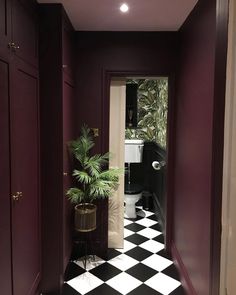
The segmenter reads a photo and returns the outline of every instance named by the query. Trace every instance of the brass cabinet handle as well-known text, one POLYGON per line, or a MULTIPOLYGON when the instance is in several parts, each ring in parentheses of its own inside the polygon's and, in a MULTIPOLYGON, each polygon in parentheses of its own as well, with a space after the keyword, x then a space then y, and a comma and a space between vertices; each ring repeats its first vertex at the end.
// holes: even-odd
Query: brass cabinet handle
POLYGON ((22 192, 16 192, 16 193, 12 195, 12 196, 13 201, 17 201, 16 202, 20 200, 22 198, 23 194, 22 192))
POLYGON ((11 48, 9 49, 13 48, 14 45, 15 47, 15 43, 13 42, 9 42, 8 44, 8 48, 11 48))
POLYGON ((9 42, 11 43, 8 43, 8 48, 13 49, 13 51, 17 51, 16 50, 21 48, 13 42, 9 42))

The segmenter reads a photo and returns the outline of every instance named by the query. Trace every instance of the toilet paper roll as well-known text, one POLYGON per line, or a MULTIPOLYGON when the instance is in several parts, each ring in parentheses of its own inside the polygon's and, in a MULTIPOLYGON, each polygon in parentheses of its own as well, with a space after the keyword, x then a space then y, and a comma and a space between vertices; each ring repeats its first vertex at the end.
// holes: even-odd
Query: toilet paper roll
POLYGON ((156 170, 160 170, 161 169, 161 165, 160 162, 156 161, 153 161, 152 164, 153 169, 156 170))

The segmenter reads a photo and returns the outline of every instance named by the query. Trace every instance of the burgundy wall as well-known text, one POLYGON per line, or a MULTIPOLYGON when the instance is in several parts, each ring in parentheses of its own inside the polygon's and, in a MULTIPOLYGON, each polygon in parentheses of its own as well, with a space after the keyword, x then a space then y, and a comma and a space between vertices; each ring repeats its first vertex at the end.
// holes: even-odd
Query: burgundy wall
MULTIPOLYGON (((96 139, 94 152, 107 152, 109 148, 109 79, 112 75, 112 72, 116 76, 127 74, 128 76, 138 74, 145 76, 150 75, 157 75, 174 76, 176 57, 176 41, 177 33, 150 33, 112 32, 77 32, 77 71, 76 80, 78 129, 80 129, 81 124, 86 123, 91 127, 99 128, 100 135, 96 139)), ((97 249, 97 253, 102 257, 106 255, 107 242, 108 238, 107 225, 108 220, 104 218, 97 223, 103 222, 103 226, 94 233, 93 239, 99 238, 97 249)), ((102 210, 107 210, 106 201, 104 206, 102 210)))
POLYGON ((79 126, 85 122, 92 127, 98 127, 100 131, 100 135, 97 139, 96 146, 99 153, 103 148, 106 140, 105 149, 108 145, 108 134, 103 126, 107 126, 109 118, 108 110, 109 104, 108 97, 104 91, 104 75, 105 71, 115 71, 152 74, 159 75, 169 75, 173 73, 175 64, 176 33, 153 33, 105 32, 77 32, 77 80, 78 120, 79 126))
MULTIPOLYGON (((212 250, 211 246, 212 236, 211 212, 215 201, 212 197, 212 175, 213 171, 212 160, 214 150, 213 141, 214 132, 218 132, 213 127, 215 98, 214 93, 216 38, 216 1, 210 0, 208 1, 200 1, 192 12, 179 32, 180 42, 180 56, 177 76, 176 103, 176 143, 175 168, 174 209, 172 254, 178 262, 189 294, 207 295, 211 294, 211 279, 212 269, 211 264, 212 250)), ((220 83, 224 83, 224 78, 220 83)), ((220 224, 220 219, 216 222, 220 224)), ((224 54, 221 58, 225 58, 224 54)))
POLYGON ((83 122, 100 129, 100 135, 97 139, 96 151, 100 152, 105 150, 108 146, 108 119, 109 103, 107 89, 103 88, 107 83, 106 79, 110 77, 106 72, 126 72, 130 75, 140 73, 159 75, 168 75, 176 77, 176 89, 172 95, 174 102, 174 127, 171 133, 175 139, 175 145, 170 148, 175 149, 174 187, 173 192, 173 208, 168 206, 169 215, 173 214, 173 223, 171 245, 172 255, 180 269, 184 286, 188 295, 218 295, 220 234, 220 205, 223 139, 224 85, 226 36, 227 10, 227 0, 200 0, 178 33, 140 33, 77 32, 77 82, 78 129, 83 122), (217 130, 221 130, 217 140, 219 149, 214 149, 217 130), (224 11, 224 20, 222 14, 215 2, 222 4, 224 11), (218 169, 215 164, 219 159, 218 169), (217 214, 213 212, 217 206, 217 214), (221 49, 217 49, 220 42, 221 49), (217 75, 217 71, 222 74, 217 75))

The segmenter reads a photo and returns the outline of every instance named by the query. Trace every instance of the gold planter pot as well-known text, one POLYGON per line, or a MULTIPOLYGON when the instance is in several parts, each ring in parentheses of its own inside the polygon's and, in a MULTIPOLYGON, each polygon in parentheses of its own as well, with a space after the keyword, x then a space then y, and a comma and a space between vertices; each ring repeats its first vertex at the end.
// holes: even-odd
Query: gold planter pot
POLYGON ((87 203, 83 203, 85 204, 79 204, 75 206, 75 220, 74 218, 75 224, 75 230, 79 231, 80 232, 88 232, 92 231, 96 229, 96 216, 97 206, 93 204, 87 203))

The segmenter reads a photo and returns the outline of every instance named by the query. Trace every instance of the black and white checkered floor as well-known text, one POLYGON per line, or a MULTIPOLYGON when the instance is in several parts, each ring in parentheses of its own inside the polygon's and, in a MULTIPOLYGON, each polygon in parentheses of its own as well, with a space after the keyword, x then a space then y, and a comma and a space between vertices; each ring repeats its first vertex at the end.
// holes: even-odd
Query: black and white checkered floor
POLYGON ((157 220, 156 215, 149 211, 139 210, 137 220, 124 219, 124 249, 110 249, 109 254, 109 260, 105 261, 95 255, 95 260, 92 259, 87 262, 86 271, 84 268, 83 262, 78 260, 70 263, 67 270, 65 279, 66 281, 63 287, 63 295, 77 295, 81 294, 94 295, 117 295, 121 294, 138 295, 185 295, 180 282, 178 274, 173 263, 164 252, 164 238, 157 220))

